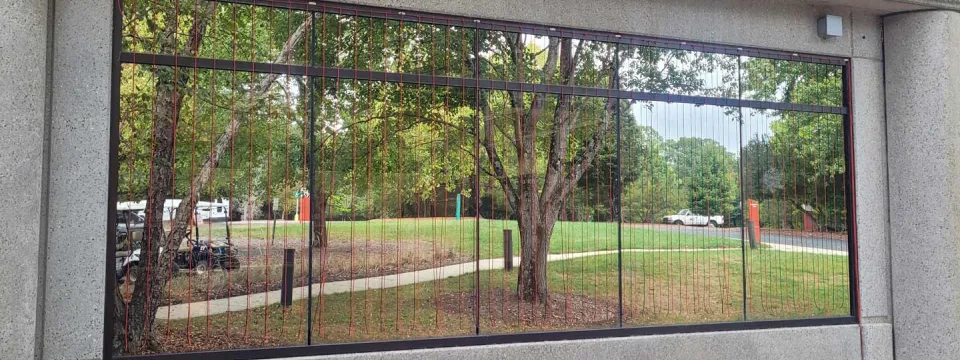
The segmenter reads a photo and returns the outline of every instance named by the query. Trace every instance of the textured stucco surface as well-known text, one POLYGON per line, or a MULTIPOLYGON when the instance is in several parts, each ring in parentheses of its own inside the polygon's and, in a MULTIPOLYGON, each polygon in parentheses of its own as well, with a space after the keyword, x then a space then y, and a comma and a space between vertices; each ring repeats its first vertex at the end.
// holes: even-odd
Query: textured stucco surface
POLYGON ((4 204, 0 207, 0 262, 0 352, 0 359, 32 359, 35 355, 37 343, 35 338, 38 309, 37 304, 43 294, 39 280, 41 267, 42 245, 43 180, 46 94, 47 28, 48 9, 46 1, 28 0, 5 1, 0 8, 0 104, 0 196, 4 204))
POLYGON ((556 0, 552 1, 534 0, 493 0, 485 1, 457 0, 345 0, 345 2, 493 19, 515 21, 697 41, 842 56, 851 56, 851 49, 856 48, 859 56, 880 59, 879 27, 874 10, 864 12, 854 11, 846 7, 829 5, 843 1, 809 3, 794 1, 735 0, 704 2, 697 0, 556 0), (826 14, 840 15, 844 18, 844 33, 841 38, 825 40, 818 37, 816 19, 826 14))
POLYGON ((894 0, 895 2, 912 5, 932 8, 936 8, 954 10, 960 10, 960 0, 894 0))
POLYGON ((861 312, 863 317, 884 317, 888 323, 891 312, 890 301, 889 239, 887 235, 888 225, 886 143, 886 123, 884 115, 883 80, 882 62, 875 60, 854 58, 852 65, 853 71, 852 78, 855 91, 853 95, 853 115, 855 150, 858 250, 860 270, 861 312))
MULTIPOLYGON (((110 1, 58 1, 56 11, 49 139, 49 224, 41 221, 44 119, 44 67, 46 50, 47 0, 15 0, 0 7, 0 67, 0 137, 0 196, 15 205, 0 207, 0 213, 14 230, 0 232, 0 285, 5 289, 0 295, 0 358, 32 358, 36 337, 43 340, 44 359, 99 358, 103 331, 103 239, 106 229, 106 210, 107 144, 109 121, 110 1), (36 242, 45 233, 49 243, 44 283, 38 281, 43 250, 36 242), (43 334, 32 332, 39 302, 43 302, 43 334), (33 49, 14 53, 9 48, 33 49)), ((880 21, 871 13, 798 1, 729 0, 712 2, 693 0, 501 0, 479 1, 453 0, 348 0, 372 5, 691 40, 854 57, 855 107, 857 146, 860 246, 865 315, 873 318, 864 328, 867 358, 889 359, 890 349, 889 288, 886 229, 878 224, 886 218, 884 161, 880 149, 885 148, 881 72, 880 21), (827 13, 844 16, 845 37, 824 41, 816 36, 816 18, 827 13)), ((595 358, 860 359, 859 330, 855 325, 830 327, 691 334, 429 350, 340 356, 345 359, 484 358, 595 358)))
POLYGON ((851 56, 855 58, 867 59, 882 60, 882 44, 883 40, 882 27, 882 18, 872 13, 860 12, 851 12, 851 20, 849 25, 845 30, 850 32, 852 39, 852 43, 851 56))
POLYGON ((807 359, 860 359, 858 326, 854 325, 781 329, 634 337, 487 346, 451 348, 348 355, 295 358, 299 360, 371 360, 375 359, 388 360, 414 359, 431 360, 457 359, 462 360, 487 359, 548 359, 553 360, 612 359, 762 359, 766 360, 807 359))
POLYGON ((867 360, 894 360, 893 343, 893 325, 889 323, 867 323, 863 325, 863 358, 867 360))
POLYGON ((960 189, 956 186, 960 173, 960 120, 960 75, 960 13, 937 11, 896 15, 884 19, 885 39, 887 117, 888 131, 890 191, 890 227, 893 297, 893 310, 897 359, 960 359, 960 232, 960 189))
POLYGON ((103 328, 104 260, 105 247, 110 111, 110 100, 112 3, 108 1, 74 0, 66 2, 57 2, 54 21, 55 29, 51 113, 48 235, 44 329, 43 359, 82 359, 98 357, 102 351, 103 328))

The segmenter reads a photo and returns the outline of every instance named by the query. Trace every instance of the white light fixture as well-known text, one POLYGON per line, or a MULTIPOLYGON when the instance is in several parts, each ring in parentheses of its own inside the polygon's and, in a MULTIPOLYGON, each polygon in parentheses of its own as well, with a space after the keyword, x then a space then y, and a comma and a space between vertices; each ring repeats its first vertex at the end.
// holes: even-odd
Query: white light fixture
POLYGON ((818 34, 821 38, 826 39, 841 37, 843 33, 843 22, 842 17, 834 15, 826 15, 818 20, 818 34))

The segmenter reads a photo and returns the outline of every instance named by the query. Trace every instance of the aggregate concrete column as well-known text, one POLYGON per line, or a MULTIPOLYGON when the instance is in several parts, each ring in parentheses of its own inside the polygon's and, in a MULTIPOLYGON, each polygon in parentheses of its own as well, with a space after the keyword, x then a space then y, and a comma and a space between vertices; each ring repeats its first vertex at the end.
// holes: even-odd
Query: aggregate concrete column
POLYGON ((898 14, 884 19, 887 128, 890 195, 890 227, 894 336, 897 359, 960 359, 960 63, 960 13, 941 11, 898 14))
POLYGON ((49 202, 47 240, 43 339, 43 359, 93 359, 101 357, 103 347, 104 281, 108 194, 111 74, 111 36, 114 1, 92 0, 56 1, 53 20, 54 27, 49 142, 49 202))
POLYGON ((0 359, 33 359, 39 352, 39 344, 36 339, 42 317, 43 286, 41 279, 44 260, 45 208, 45 139, 48 128, 46 109, 48 45, 48 2, 44 0, 6 0, 0 7, 0 103, 0 223, 0 323, 0 359))

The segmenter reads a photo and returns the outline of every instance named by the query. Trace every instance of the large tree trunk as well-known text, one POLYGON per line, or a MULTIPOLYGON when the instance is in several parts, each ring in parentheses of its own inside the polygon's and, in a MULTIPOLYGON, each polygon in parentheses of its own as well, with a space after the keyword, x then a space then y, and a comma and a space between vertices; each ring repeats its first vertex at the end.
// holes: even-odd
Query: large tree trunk
POLYGON ((558 216, 559 204, 548 204, 540 208, 540 213, 521 212, 519 226, 521 239, 529 239, 522 242, 519 293, 520 298, 526 301, 537 303, 549 301, 547 266, 552 232, 558 216))
MULTIPOLYGON (((129 295, 124 287, 119 287, 115 297, 113 347, 115 352, 122 353, 154 345, 151 335, 157 309, 162 298, 166 281, 171 275, 170 256, 176 232, 177 225, 172 227, 171 236, 167 237, 163 224, 164 205, 173 186, 175 133, 186 85, 191 73, 185 69, 157 68, 156 76, 155 115, 152 134, 154 151, 154 156, 150 165, 150 186, 147 195, 147 215, 145 233, 146 248, 140 244, 141 257, 146 264, 143 272, 136 268, 131 269, 128 276, 138 279, 129 295), (125 294, 131 298, 125 302, 125 294), (161 254, 161 249, 167 250, 161 254)), ((211 3, 195 18, 188 41, 188 55, 196 55, 216 5, 211 3)), ((168 17, 161 40, 161 52, 174 53, 177 46, 176 23, 173 17, 168 17)), ((175 219, 185 222, 180 229, 187 229, 186 220, 193 210, 188 213, 178 212, 175 219)))
MULTIPOLYGON (((545 100, 544 93, 534 94, 528 110, 523 92, 509 91, 509 103, 516 113, 513 127, 515 138, 512 144, 516 151, 519 175, 515 186, 503 166, 495 141, 495 120, 486 97, 481 97, 481 108, 484 134, 483 143, 493 171, 493 175, 500 183, 512 208, 517 210, 521 244, 521 262, 518 277, 518 297, 529 302, 549 301, 547 264, 550 246, 550 238, 562 204, 588 168, 592 165, 602 140, 608 133, 616 100, 607 100, 606 111, 596 132, 584 146, 583 150, 568 164, 567 158, 569 137, 577 122, 577 117, 571 112, 572 96, 568 95, 560 96, 552 120, 549 151, 547 155, 546 171, 541 190, 537 169, 537 124, 540 119, 545 100)), ((541 69, 545 83, 551 82, 559 69, 561 83, 572 85, 577 61, 584 46, 578 46, 575 54, 572 39, 562 39, 551 37, 547 46, 547 57, 541 69)), ((507 55, 516 68, 526 68, 525 46, 522 37, 507 37, 506 42, 510 50, 507 55)), ((609 87, 615 88, 614 76, 616 69, 611 68, 609 87)), ((603 60, 605 64, 612 64, 608 58, 603 60)), ((519 81, 524 81, 521 71, 519 81)))
MULTIPOLYGON (((174 137, 186 86, 192 73, 186 69, 161 68, 157 69, 155 112, 153 135, 154 157, 150 166, 150 185, 147 196, 146 246, 141 246, 141 261, 146 263, 146 267, 130 269, 131 277, 138 279, 126 302, 123 287, 119 287, 115 299, 113 348, 116 353, 137 352, 142 347, 155 348, 152 334, 157 310, 163 298, 167 282, 174 275, 171 268, 172 255, 182 239, 189 237, 191 221, 195 210, 195 201, 208 184, 211 176, 232 139, 236 135, 241 124, 246 122, 249 114, 242 111, 228 123, 224 131, 217 140, 214 151, 191 180, 190 193, 185 195, 177 209, 168 237, 164 230, 162 218, 165 200, 170 197, 170 191, 173 186, 175 144, 174 137)), ((211 2, 195 20, 188 43, 188 55, 197 55, 210 19, 214 14, 216 4, 211 2)), ((168 17, 161 46, 163 53, 173 53, 177 46, 173 31, 177 28, 174 17, 168 17)), ((312 19, 308 18, 288 40, 277 60, 282 62, 292 50, 294 45, 302 39, 312 19)), ((266 76, 249 91, 252 104, 266 93, 279 75, 271 74, 266 76)))
POLYGON ((310 201, 310 220, 313 225, 313 231, 311 245, 316 248, 326 248, 328 244, 328 238, 325 218, 326 214, 325 209, 326 209, 327 197, 325 193, 319 190, 315 193, 311 194, 310 201))
POLYGON ((538 251, 540 242, 545 242, 539 230, 543 228, 538 215, 538 205, 537 201, 523 200, 521 195, 518 224, 521 243, 521 260, 518 286, 520 298, 527 301, 535 301, 548 295, 546 284, 545 274, 538 274, 539 265, 538 251))
POLYGON ((781 201, 781 209, 782 213, 781 220, 781 229, 790 229, 791 225, 790 224, 790 207, 787 201, 781 201))

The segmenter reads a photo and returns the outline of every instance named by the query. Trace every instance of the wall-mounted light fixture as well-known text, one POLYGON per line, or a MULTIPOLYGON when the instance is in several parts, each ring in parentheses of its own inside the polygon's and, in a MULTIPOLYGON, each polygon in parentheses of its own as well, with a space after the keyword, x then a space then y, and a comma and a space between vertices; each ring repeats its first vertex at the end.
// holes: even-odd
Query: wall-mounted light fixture
POLYGON ((843 32, 843 18, 835 15, 826 15, 818 20, 818 33, 821 38, 826 39, 841 37, 843 32))

